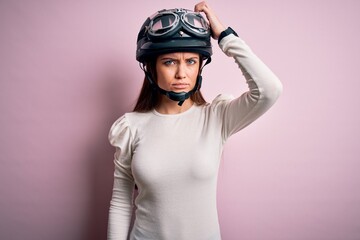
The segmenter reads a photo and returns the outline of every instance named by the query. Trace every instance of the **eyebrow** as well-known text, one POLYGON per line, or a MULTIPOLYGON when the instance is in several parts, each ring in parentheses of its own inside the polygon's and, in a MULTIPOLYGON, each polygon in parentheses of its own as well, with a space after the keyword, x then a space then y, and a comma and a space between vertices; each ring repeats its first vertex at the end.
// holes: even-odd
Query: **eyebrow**
MULTIPOLYGON (((178 58, 177 57, 169 56, 165 56, 159 59, 162 60, 178 60, 178 58)), ((194 59, 199 59, 199 57, 197 56, 190 56, 192 57, 185 58, 185 60, 194 59)))

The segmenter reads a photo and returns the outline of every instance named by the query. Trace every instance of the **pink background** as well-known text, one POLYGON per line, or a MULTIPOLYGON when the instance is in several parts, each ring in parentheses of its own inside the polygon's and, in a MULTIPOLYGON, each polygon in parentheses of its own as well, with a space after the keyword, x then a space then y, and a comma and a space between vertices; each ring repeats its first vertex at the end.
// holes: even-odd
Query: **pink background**
MULTIPOLYGON (((195 1, 126 1, 34 1, 2 0, 0 4, 0 187, 0 239, 20 239, 85 240, 106 239, 107 216, 112 186, 113 150, 107 141, 107 134, 112 122, 125 112, 131 110, 144 77, 135 60, 135 42, 137 33, 145 18, 159 9, 177 7, 193 8, 195 1)), ((218 204, 223 240, 360 240, 360 127, 359 65, 360 61, 360 2, 355 0, 313 1, 260 0, 248 1, 209 1, 224 24, 232 26, 279 77, 284 85, 284 93, 274 107, 259 120, 231 138, 225 149, 222 165, 219 172, 218 204)), ((240 75, 236 65, 220 52, 214 40, 214 61, 205 68, 203 91, 209 102, 219 93, 231 93, 237 96, 246 89, 243 79, 231 78, 240 75)))

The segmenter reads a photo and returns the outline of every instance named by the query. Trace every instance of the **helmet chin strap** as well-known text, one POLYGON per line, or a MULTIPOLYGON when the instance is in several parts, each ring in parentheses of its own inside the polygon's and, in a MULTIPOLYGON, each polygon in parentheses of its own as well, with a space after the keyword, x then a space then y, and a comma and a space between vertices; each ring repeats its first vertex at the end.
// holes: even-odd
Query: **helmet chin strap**
POLYGON ((181 92, 167 91, 161 88, 155 83, 152 80, 150 74, 149 75, 146 71, 146 76, 149 81, 154 89, 156 90, 160 93, 166 96, 170 99, 174 101, 177 101, 179 106, 183 106, 182 105, 186 99, 187 99, 198 90, 200 89, 201 84, 202 80, 202 76, 200 75, 198 75, 196 83, 194 87, 191 91, 187 92, 181 92))
POLYGON ((200 89, 202 82, 202 78, 201 74, 203 67, 211 62, 211 58, 208 58, 206 62, 201 68, 197 77, 196 83, 193 89, 188 92, 180 92, 168 91, 163 89, 159 87, 157 83, 154 82, 151 76, 146 70, 144 66, 140 66, 141 68, 144 72, 146 77, 150 83, 153 88, 153 89, 166 96, 170 99, 174 101, 177 101, 179 106, 183 106, 182 105, 186 99, 187 99, 197 91, 200 89))

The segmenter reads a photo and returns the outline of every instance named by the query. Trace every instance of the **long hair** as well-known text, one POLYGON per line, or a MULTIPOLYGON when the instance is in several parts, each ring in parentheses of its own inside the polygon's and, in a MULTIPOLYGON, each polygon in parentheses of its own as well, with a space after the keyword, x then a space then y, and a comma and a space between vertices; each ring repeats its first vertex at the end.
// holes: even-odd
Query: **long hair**
MULTIPOLYGON (((135 112, 147 112, 152 110, 160 104, 161 96, 159 92, 151 86, 150 82, 145 76, 141 90, 135 106, 133 110, 135 112)), ((157 82, 156 65, 156 59, 152 59, 146 63, 145 66, 146 71, 149 73, 153 80, 157 82)), ((199 89, 189 97, 195 104, 199 105, 203 105, 207 103, 203 96, 199 89)), ((202 58, 200 58, 199 73, 202 66, 202 58)))

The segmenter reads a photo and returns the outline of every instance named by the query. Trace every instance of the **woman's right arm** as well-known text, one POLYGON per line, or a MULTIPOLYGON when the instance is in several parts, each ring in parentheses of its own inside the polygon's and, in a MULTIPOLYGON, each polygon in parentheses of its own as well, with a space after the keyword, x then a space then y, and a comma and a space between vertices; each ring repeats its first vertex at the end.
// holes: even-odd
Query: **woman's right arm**
POLYGON ((132 213, 132 200, 134 185, 134 181, 131 170, 132 148, 132 137, 128 123, 124 114, 124 116, 120 118, 113 124, 109 133, 109 141, 116 149, 114 156, 115 171, 114 172, 114 181, 112 197, 110 204, 108 227, 108 233, 107 240, 126 240, 128 236, 130 228, 132 213))

